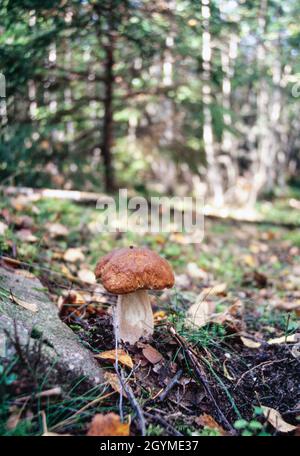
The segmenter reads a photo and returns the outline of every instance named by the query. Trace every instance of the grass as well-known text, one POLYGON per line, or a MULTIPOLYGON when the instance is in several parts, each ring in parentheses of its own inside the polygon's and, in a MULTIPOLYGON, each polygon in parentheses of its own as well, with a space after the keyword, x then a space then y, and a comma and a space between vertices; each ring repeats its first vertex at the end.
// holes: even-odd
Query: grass
POLYGON ((95 413, 104 413, 112 411, 118 411, 111 401, 105 400, 111 397, 112 393, 108 391, 108 387, 105 383, 84 392, 82 392, 82 378, 68 391, 63 391, 61 396, 57 398, 39 398, 34 396, 42 391, 50 389, 52 385, 46 382, 47 372, 37 374, 37 384, 29 391, 25 390, 16 395, 16 388, 20 390, 25 383, 23 378, 27 375, 31 377, 31 372, 27 371, 21 360, 16 356, 13 360, 10 365, 5 368, 2 366, 0 386, 0 435, 8 436, 11 435, 21 435, 25 436, 36 435, 41 435, 44 431, 42 424, 42 420, 41 411, 44 411, 47 421, 48 431, 71 432, 75 434, 82 433, 84 434, 88 425, 95 413), (26 404, 26 412, 30 411, 29 416, 24 413, 20 418, 14 429, 8 429, 7 424, 9 419, 12 414, 14 404, 18 404, 18 411, 22 411, 22 404, 26 404), (30 398, 26 402, 22 401, 22 397, 29 394, 30 398), (93 407, 89 407, 90 403, 94 403, 93 407))
MULTIPOLYGON (((265 435, 266 429, 261 426, 261 416, 254 411, 245 415, 243 409, 232 392, 224 367, 224 360, 233 360, 239 368, 238 372, 246 371, 253 352, 245 354, 236 343, 236 335, 227 331, 223 325, 211 324, 201 328, 187 328, 184 323, 187 308, 191 305, 204 287, 223 282, 227 284, 226 296, 217 300, 217 311, 222 313, 238 296, 245 304, 246 310, 244 318, 248 332, 263 334, 266 338, 292 334, 300 327, 295 313, 288 314, 272 308, 267 297, 260 297, 261 288, 253 281, 244 285, 244 275, 257 270, 269 277, 272 282, 265 287, 282 300, 289 298, 291 292, 285 289, 285 281, 273 281, 273 278, 282 277, 285 271, 290 271, 291 265, 299 263, 300 255, 291 258, 280 257, 271 264, 258 254, 251 252, 251 241, 265 242, 271 250, 274 246, 278 249, 285 240, 291 246, 300 246, 300 234, 296 231, 290 231, 259 225, 255 240, 245 231, 244 238, 235 238, 235 232, 225 223, 208 223, 206 240, 198 249, 193 245, 184 245, 165 234, 141 236, 130 232, 121 234, 99 233, 95 230, 98 212, 93 207, 78 205, 68 201, 45 199, 37 202, 21 211, 11 209, 11 215, 21 218, 25 215, 32 217, 34 224, 33 234, 38 238, 38 242, 28 243, 20 240, 15 222, 0 238, 0 252, 5 255, 11 255, 13 247, 17 253, 17 257, 31 264, 36 263, 34 269, 38 274, 42 266, 62 274, 62 267, 67 267, 75 277, 82 264, 70 264, 54 257, 55 253, 62 252, 71 247, 80 247, 84 254, 84 264, 92 270, 100 256, 117 247, 144 244, 157 251, 171 262, 177 274, 188 275, 188 263, 193 262, 208 275, 208 279, 194 279, 188 291, 176 289, 166 301, 158 301, 158 307, 165 310, 169 320, 188 343, 207 355, 204 362, 206 371, 217 391, 223 394, 222 400, 228 402, 235 415, 237 430, 242 435, 265 435), (45 224, 50 223, 61 223, 68 228, 69 234, 64 238, 50 239, 45 224), (244 262, 244 255, 252 255, 257 263, 251 265, 244 262), (274 240, 262 241, 264 232, 275 234, 274 240)), ((117 396, 104 384, 88 391, 83 391, 79 382, 59 398, 37 399, 33 394, 51 387, 45 374, 37 375, 37 382, 31 390, 32 396, 26 407, 29 414, 23 413, 15 430, 7 430, 6 424, 18 397, 29 393, 21 387, 25 376, 29 375, 19 359, 15 358, 10 366, 2 367, 0 386, 0 435, 39 435, 43 432, 41 410, 46 413, 48 430, 78 434, 84 434, 93 414, 111 411, 118 413, 117 396), (91 407, 86 407, 98 398, 99 402, 91 407)), ((258 203, 259 210, 270 220, 298 223, 295 212, 288 207, 287 200, 270 203, 258 203)), ((187 435, 218 435, 218 431, 207 427, 201 430, 179 418, 176 422, 177 429, 187 435)), ((178 346, 172 352, 171 362, 183 364, 185 376, 193 375, 191 367, 178 346)), ((147 428, 148 435, 162 435, 166 431, 159 425, 152 423, 147 428)), ((150 392, 141 384, 139 399, 143 405, 150 397, 150 392)), ((164 329, 158 329, 156 334, 162 341, 165 337, 164 329)), ((1 200, 0 207, 9 207, 9 200, 1 200)), ((125 413, 129 415, 130 409, 125 401, 125 413)), ((62 292, 57 284, 56 291, 57 296, 62 292)), ((73 324, 74 331, 80 329, 79 325, 73 324)), ((0 296, 4 292, 0 287, 0 296)))

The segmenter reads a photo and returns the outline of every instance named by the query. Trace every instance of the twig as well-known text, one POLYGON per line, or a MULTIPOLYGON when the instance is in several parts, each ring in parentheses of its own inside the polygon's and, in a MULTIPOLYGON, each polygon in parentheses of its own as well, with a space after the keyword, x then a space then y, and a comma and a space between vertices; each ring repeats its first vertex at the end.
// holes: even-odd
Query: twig
POLYGON ((172 389, 178 382, 181 376, 182 376, 183 371, 181 368, 174 376, 167 385, 165 389, 160 393, 157 399, 157 400, 162 401, 164 401, 172 389))
POLYGON ((282 362, 287 360, 289 358, 282 358, 284 359, 276 360, 272 360, 263 362, 255 366, 243 373, 237 382, 235 386, 235 390, 237 388, 246 375, 252 372, 258 368, 269 365, 282 362))
POLYGON ((197 355, 184 338, 180 336, 172 326, 167 327, 173 338, 174 338, 184 351, 194 370, 198 378, 202 384, 206 392, 212 401, 218 413, 220 421, 234 434, 236 434, 236 432, 229 422, 220 408, 217 403, 217 402, 212 393, 204 371, 202 367, 199 362, 197 355))
POLYGON ((172 435, 177 436, 183 436, 183 434, 178 431, 170 424, 160 416, 156 414, 152 414, 147 412, 145 412, 145 416, 157 422, 167 429, 168 431, 168 428, 171 433, 172 431, 172 435))
POLYGON ((143 411, 134 394, 132 389, 129 385, 125 380, 124 378, 124 374, 122 369, 120 369, 120 374, 118 371, 117 373, 122 387, 125 392, 130 403, 132 407, 135 411, 139 421, 139 425, 141 433, 142 436, 146 436, 146 427, 144 415, 143 411))
POLYGON ((39 398, 55 396, 59 395, 63 392, 62 391, 60 387, 56 387, 31 395, 24 396, 22 397, 16 398, 15 402, 21 402, 26 401, 32 398, 39 398))
POLYGON ((116 308, 117 307, 113 306, 113 323, 115 339, 115 365, 114 363, 115 370, 119 379, 120 386, 119 399, 119 409, 120 419, 122 423, 124 421, 123 406, 123 395, 124 391, 123 390, 124 388, 122 378, 122 374, 120 370, 118 355, 118 354, 119 332, 116 317, 115 319, 116 313, 116 308))

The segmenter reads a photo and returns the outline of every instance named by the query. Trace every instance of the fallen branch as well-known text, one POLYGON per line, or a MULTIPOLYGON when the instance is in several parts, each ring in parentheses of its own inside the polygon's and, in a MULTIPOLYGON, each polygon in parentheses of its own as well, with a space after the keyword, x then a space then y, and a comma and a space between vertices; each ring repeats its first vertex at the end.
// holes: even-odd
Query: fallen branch
POLYGON ((161 425, 172 433, 173 436, 183 436, 183 434, 178 431, 169 423, 160 416, 157 414, 152 414, 148 412, 145 412, 145 416, 146 416, 150 419, 151 419, 161 425))
POLYGON ((134 394, 132 389, 126 381, 124 381, 124 376, 122 368, 121 370, 120 368, 121 374, 118 370, 117 373, 118 377, 123 390, 124 390, 129 401, 137 416, 141 433, 142 436, 146 436, 146 427, 144 415, 143 411, 141 407, 134 394))
MULTIPOLYGON (((110 202, 112 196, 102 193, 87 192, 74 190, 52 189, 38 189, 27 187, 20 187, 12 186, 8 187, 0 186, 0 191, 8 196, 23 195, 29 197, 33 202, 43 198, 64 199, 79 203, 95 203, 100 202, 104 204, 110 202)), ((256 225, 266 225, 285 228, 291 230, 299 228, 300 224, 285 222, 278 222, 263 219, 257 216, 251 216, 250 218, 246 218, 234 213, 234 207, 231 214, 229 209, 224 210, 206 205, 203 208, 203 215, 208 219, 217 220, 232 223, 242 223, 256 225)), ((176 207, 176 203, 170 203, 170 208, 175 211, 182 212, 182 208, 176 207)), ((128 192, 128 197, 138 196, 137 192, 131 191, 128 192)), ((147 198, 148 205, 151 211, 151 198, 147 198)))
POLYGON ((181 376, 182 376, 183 371, 181 368, 170 381, 166 387, 159 395, 157 399, 159 401, 164 401, 172 389, 178 382, 181 376))
POLYGON ((62 393, 62 389, 59 387, 55 387, 44 391, 39 392, 35 394, 24 396, 22 397, 16 398, 15 402, 20 402, 27 401, 32 398, 40 398, 56 396, 61 394, 62 393))

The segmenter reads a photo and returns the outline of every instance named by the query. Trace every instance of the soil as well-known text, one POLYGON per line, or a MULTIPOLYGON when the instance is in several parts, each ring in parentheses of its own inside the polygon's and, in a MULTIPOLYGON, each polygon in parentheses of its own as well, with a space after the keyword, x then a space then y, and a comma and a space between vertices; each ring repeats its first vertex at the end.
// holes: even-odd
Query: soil
MULTIPOLYGON (((216 343, 211 345, 208 351, 197 345, 192 348, 200 355, 206 357, 209 364, 201 363, 212 395, 218 404, 217 408, 198 378, 192 366, 188 365, 182 349, 176 344, 165 326, 159 326, 154 335, 151 344, 164 357, 160 363, 152 364, 141 354, 145 344, 139 343, 134 347, 127 346, 126 350, 139 367, 135 372, 131 386, 137 398, 145 397, 144 391, 149 392, 143 410, 151 412, 147 417, 155 423, 157 415, 176 429, 182 424, 193 426, 200 415, 209 414, 227 431, 233 431, 235 422, 240 416, 249 421, 253 418, 254 407, 263 405, 273 408, 280 412, 284 419, 291 424, 297 424, 296 418, 300 403, 300 359, 294 357, 288 345, 263 345, 256 349, 243 347, 238 337, 229 338, 230 343, 216 343), (183 369, 183 373, 179 381, 171 390, 164 401, 155 398, 161 390, 165 389, 179 369, 183 369), (230 426, 222 423, 222 413, 230 426), (207 365, 211 365, 212 371, 207 365)), ((85 343, 97 352, 111 349, 115 347, 111 316, 106 315, 84 319, 84 325, 78 317, 75 324, 82 327, 77 333, 85 343)), ((260 421, 265 425, 265 419, 260 416, 260 421)), ((277 434, 274 429, 268 431, 277 434)))

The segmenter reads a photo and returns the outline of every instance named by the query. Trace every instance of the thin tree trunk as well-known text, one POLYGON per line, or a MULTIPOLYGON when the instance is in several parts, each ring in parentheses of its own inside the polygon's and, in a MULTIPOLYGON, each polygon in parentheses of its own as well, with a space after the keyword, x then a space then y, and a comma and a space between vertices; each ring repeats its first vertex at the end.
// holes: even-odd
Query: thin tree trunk
POLYGON ((230 112, 232 109, 231 102, 232 80, 234 76, 234 67, 237 56, 238 36, 231 32, 229 39, 229 43, 225 41, 225 45, 221 46, 221 61, 223 74, 222 87, 222 100, 223 114, 224 130, 222 136, 222 142, 221 147, 222 153, 218 161, 224 165, 226 169, 228 179, 227 188, 231 189, 237 184, 238 169, 237 144, 230 130, 229 130, 232 125, 232 120, 230 112))
POLYGON ((207 171, 207 178, 209 187, 213 197, 213 201, 216 206, 222 206, 223 202, 223 195, 222 180, 216 158, 216 153, 213 135, 213 131, 211 109, 211 105, 212 99, 210 82, 211 76, 211 68, 212 52, 211 45, 210 22, 211 11, 210 10, 210 0, 202 0, 203 35, 202 36, 202 54, 203 84, 202 88, 203 106, 203 139, 204 147, 208 170, 207 171))
POLYGON ((261 80, 259 90, 257 96, 257 150, 253 165, 253 182, 251 192, 249 199, 249 205, 254 206, 259 193, 266 184, 267 176, 267 172, 270 154, 268 150, 268 137, 269 131, 268 126, 268 114, 269 96, 268 87, 265 75, 266 47, 264 40, 267 27, 267 22, 268 0, 261 0, 258 20, 259 36, 259 43, 257 49, 257 64, 261 80))
POLYGON ((106 55, 105 70, 105 81, 104 88, 105 92, 104 109, 103 129, 102 134, 102 153, 104 166, 105 180, 105 190, 110 193, 114 190, 115 186, 113 165, 112 164, 112 157, 113 129, 113 95, 114 75, 113 71, 114 59, 114 36, 112 32, 109 36, 109 42, 105 48, 106 55))

